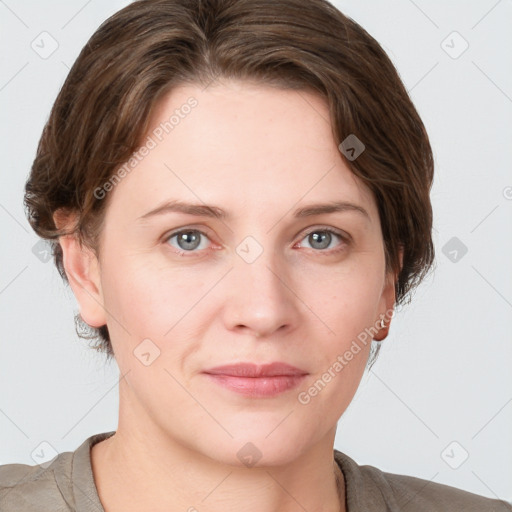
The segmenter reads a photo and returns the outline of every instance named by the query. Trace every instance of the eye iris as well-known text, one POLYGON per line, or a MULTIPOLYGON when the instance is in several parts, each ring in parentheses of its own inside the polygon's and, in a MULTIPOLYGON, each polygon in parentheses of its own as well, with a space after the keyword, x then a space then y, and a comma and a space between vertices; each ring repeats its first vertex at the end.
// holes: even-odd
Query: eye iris
POLYGON ((330 232, 321 231, 319 232, 314 232, 309 235, 309 241, 311 246, 319 249, 323 249, 329 246, 332 238, 330 232), (314 245, 320 241, 320 247, 314 245))
POLYGON ((177 235, 178 244, 182 249, 187 250, 194 249, 198 247, 200 240, 200 234, 194 231, 186 231, 177 235))
MULTIPOLYGON (((200 243, 200 234, 195 231, 185 231, 176 235, 179 247, 185 250, 192 250, 198 247, 200 243)), ((317 231, 309 234, 308 238, 312 247, 319 249, 324 249, 328 247, 332 239, 331 233, 327 231, 317 231)))

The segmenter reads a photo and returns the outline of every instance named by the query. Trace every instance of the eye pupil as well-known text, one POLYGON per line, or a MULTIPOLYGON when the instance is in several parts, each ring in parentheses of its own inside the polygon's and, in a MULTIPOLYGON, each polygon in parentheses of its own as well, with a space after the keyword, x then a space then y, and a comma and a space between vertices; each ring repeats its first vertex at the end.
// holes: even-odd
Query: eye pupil
POLYGON ((311 246, 320 249, 324 249, 329 246, 332 238, 330 233, 325 231, 319 231, 311 233, 309 236, 311 246), (320 246, 315 246, 316 243, 320 243, 320 246))
MULTIPOLYGON (((172 238, 176 237, 177 243, 179 248, 185 251, 193 251, 200 246, 202 233, 196 230, 189 230, 176 233, 172 238)), ((308 241, 313 249, 322 250, 328 248, 332 240, 332 233, 328 230, 318 230, 311 232, 308 236, 308 241)))
POLYGON ((178 244, 182 249, 187 250, 194 249, 198 247, 200 240, 200 234, 194 231, 186 231, 177 235, 177 240, 178 244))

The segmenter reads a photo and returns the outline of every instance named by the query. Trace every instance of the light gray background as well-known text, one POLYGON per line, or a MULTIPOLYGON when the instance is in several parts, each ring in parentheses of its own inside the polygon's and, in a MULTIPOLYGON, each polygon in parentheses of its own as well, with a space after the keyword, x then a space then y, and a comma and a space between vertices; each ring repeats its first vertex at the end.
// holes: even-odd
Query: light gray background
MULTIPOLYGON (((386 471, 417 476, 491 497, 512 500, 512 150, 512 29, 512 2, 508 0, 415 1, 339 0, 334 4, 364 27, 383 45, 398 69, 429 132, 436 159, 436 174, 432 197, 435 214, 436 271, 416 292, 412 303, 396 316, 375 367, 364 377, 352 404, 339 422, 336 446, 362 464, 371 464, 386 471), (451 250, 454 236, 467 247, 467 253, 453 261, 442 252, 451 250), (470 45, 460 56, 465 41, 470 45)), ((43 262, 32 250, 38 240, 25 219, 22 206, 23 189, 42 129, 54 100, 77 54, 102 21, 129 2, 117 0, 25 1, 0 0, 1 46, 0 106, 1 110, 0 265, 0 319, 2 328, 0 351, 0 464, 15 462, 36 464, 31 455, 45 440, 59 452, 75 449, 87 436, 117 428, 117 365, 103 365, 103 359, 76 337, 72 318, 77 305, 51 262, 43 262), (56 51, 44 60, 30 45, 45 30, 59 43, 56 51)))

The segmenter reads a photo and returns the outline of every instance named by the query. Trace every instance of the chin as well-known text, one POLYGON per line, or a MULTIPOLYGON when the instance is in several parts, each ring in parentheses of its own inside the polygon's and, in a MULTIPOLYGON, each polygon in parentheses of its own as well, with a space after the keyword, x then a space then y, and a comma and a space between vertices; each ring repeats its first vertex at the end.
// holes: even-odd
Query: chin
MULTIPOLYGON (((233 436, 231 439, 227 433, 220 431, 213 438, 210 433, 202 437, 208 443, 199 448, 205 455, 218 462, 237 467, 259 467, 282 466, 292 463, 300 454, 308 450, 318 439, 314 439, 314 433, 309 437, 303 428, 292 429, 290 424, 285 426, 286 419, 281 426, 276 421, 253 424, 251 428, 232 430, 228 429, 233 436)), ((287 415, 282 415, 281 420, 287 415)))

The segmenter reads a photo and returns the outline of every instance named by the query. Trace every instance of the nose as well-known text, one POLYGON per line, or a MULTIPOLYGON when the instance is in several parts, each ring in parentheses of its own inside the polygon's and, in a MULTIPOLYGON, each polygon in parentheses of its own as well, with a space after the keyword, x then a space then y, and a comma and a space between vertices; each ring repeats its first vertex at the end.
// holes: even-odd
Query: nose
POLYGON ((224 303, 222 312, 224 324, 228 330, 261 338, 271 336, 275 333, 289 333, 297 327, 300 313, 299 309, 300 301, 293 291, 293 278, 291 270, 287 268, 285 262, 277 256, 270 250, 266 250, 254 261, 249 263, 235 253, 232 271, 228 274, 225 286, 227 298, 224 303))

